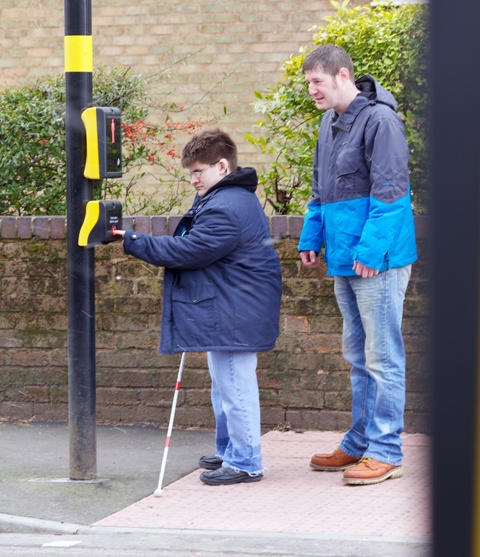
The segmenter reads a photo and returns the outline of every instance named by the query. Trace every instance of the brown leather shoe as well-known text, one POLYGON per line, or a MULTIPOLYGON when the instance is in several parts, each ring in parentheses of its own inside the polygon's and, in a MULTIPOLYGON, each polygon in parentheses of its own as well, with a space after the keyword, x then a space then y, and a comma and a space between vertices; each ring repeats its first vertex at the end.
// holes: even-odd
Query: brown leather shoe
POLYGON ((316 454, 311 458, 310 467, 319 471, 342 471, 355 465, 360 460, 350 456, 338 447, 333 453, 327 454, 316 454))
POLYGON ((387 464, 371 458, 365 457, 360 460, 357 465, 349 469, 344 472, 343 483, 350 485, 367 485, 379 483, 389 479, 393 479, 401 477, 403 474, 403 470, 402 466, 395 466, 387 464))

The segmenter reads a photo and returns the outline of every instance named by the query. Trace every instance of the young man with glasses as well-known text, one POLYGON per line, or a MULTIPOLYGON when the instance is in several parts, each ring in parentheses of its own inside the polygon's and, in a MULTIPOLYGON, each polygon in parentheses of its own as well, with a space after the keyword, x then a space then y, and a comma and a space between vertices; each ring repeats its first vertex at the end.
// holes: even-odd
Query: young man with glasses
POLYGON ((208 470, 199 476, 207 485, 224 485, 262 480, 263 472, 260 438, 260 405, 256 372, 258 352, 272 349, 278 336, 281 293, 281 272, 279 260, 273 245, 266 217, 256 194, 257 178, 255 169, 237 167, 237 148, 231 137, 217 127, 195 135, 182 150, 181 165, 189 171, 191 182, 197 193, 192 207, 179 222, 173 236, 155 237, 130 231, 117 231, 124 236, 124 251, 151 264, 165 267, 161 339, 160 351, 169 354, 184 352, 206 352, 211 379, 211 398, 216 421, 216 455, 201 457, 199 464, 208 470))

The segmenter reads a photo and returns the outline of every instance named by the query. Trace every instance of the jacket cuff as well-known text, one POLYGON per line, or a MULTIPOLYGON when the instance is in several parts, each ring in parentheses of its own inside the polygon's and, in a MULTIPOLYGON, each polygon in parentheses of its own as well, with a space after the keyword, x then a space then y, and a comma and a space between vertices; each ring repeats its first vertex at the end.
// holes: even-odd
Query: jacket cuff
POLYGON ((132 230, 128 230, 127 232, 126 230, 123 240, 123 244, 124 252, 128 254, 132 252, 131 251, 130 249, 132 244, 138 237, 138 233, 132 230))

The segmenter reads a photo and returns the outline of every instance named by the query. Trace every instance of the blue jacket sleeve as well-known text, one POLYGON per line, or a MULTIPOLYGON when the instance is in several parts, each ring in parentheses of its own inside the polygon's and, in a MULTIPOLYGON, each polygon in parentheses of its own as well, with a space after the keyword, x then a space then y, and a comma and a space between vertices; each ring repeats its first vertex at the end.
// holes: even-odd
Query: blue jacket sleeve
POLYGON ((324 242, 323 231, 323 227, 321 206, 321 202, 311 202, 308 206, 308 210, 305 216, 304 223, 300 237, 298 248, 298 251, 314 251, 319 254, 324 242))
POLYGON ((240 234, 239 223, 234 213, 224 208, 206 209, 197 220, 190 233, 184 236, 166 236, 156 237, 131 231, 126 232, 124 239, 124 252, 154 265, 171 268, 189 270, 200 269, 222 258, 235 249, 239 241, 240 234))

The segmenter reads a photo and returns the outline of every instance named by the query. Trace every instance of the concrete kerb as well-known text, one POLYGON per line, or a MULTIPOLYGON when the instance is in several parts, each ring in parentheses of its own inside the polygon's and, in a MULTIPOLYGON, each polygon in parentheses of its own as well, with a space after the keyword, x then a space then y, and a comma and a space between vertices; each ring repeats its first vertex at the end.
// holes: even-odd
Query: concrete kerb
MULTIPOLYGON (((274 556, 289 555, 299 557, 317 557, 321 555, 325 557, 386 557, 427 557, 430 553, 430 545, 425 540, 398 538, 382 538, 371 536, 335 536, 285 533, 185 530, 173 530, 138 528, 121 528, 88 526, 35 519, 11 515, 0 514, 0 532, 33 535, 75 536, 75 539, 83 540, 83 546, 92 545, 108 547, 114 550, 116 545, 123 548, 131 547, 149 549, 153 547, 160 553, 164 551, 173 551, 178 555, 188 555, 193 551, 207 551, 214 557, 224 556, 227 546, 229 555, 257 555, 261 546, 263 555, 274 556)), ((2 541, 8 543, 8 537, 2 541)))
POLYGON ((286 533, 221 531, 181 530, 87 526, 4 514, 0 514, 0 533, 60 535, 86 539, 94 537, 103 543, 119 543, 118 536, 122 537, 121 545, 125 548, 125 540, 129 540, 129 545, 137 548, 153 546, 159 550, 184 551, 208 550, 212 556, 223 556, 227 545, 229 554, 244 555, 257 555, 259 546, 268 555, 290 555, 300 557, 318 556, 333 557, 341 555, 345 557, 386 557, 427 557, 430 553, 430 545, 427 541, 415 538, 409 539, 404 538, 365 536, 338 536, 286 533))
POLYGON ((0 533, 10 532, 35 533, 69 534, 77 534, 82 529, 89 528, 84 526, 80 525, 40 519, 4 514, 0 513, 0 533))

